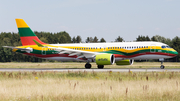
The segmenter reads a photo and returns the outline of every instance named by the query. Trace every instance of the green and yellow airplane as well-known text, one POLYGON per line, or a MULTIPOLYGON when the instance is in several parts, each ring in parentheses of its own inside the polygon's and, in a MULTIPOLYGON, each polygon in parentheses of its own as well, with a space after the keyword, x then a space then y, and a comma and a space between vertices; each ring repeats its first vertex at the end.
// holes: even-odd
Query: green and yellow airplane
MULTIPOLYGON (((18 52, 23 54, 40 58, 47 59, 62 61, 81 61, 86 62, 85 67, 86 68, 90 70, 91 66, 90 62, 94 62, 98 65, 96 66, 100 69, 104 69, 104 65, 112 65, 116 62, 116 65, 132 65, 134 60, 158 59, 162 60, 166 58, 170 58, 175 57, 178 53, 177 51, 165 44, 160 42, 151 42, 153 41, 147 42, 123 42, 103 43, 83 43, 63 44, 48 44, 41 41, 30 28, 25 22, 23 19, 16 19, 17 26, 19 31, 20 38, 22 43, 22 46, 13 47, 11 46, 4 46, 2 47, 14 49, 13 50, 13 52, 18 52)), ((164 69, 164 65, 161 65, 160 68, 164 69)))

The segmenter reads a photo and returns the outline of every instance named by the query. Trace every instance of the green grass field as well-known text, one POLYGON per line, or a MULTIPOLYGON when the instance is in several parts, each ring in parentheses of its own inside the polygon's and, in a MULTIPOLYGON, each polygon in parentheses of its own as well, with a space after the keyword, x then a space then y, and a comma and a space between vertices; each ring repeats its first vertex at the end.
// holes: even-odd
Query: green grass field
POLYGON ((148 73, 145 72, 141 73, 135 73, 131 72, 125 73, 114 72, 108 71, 110 72, 97 72, 99 73, 93 72, 68 72, 64 73, 58 72, 6 72, 0 72, 0 100, 7 101, 60 101, 58 100, 65 101, 85 101, 83 100, 90 101, 105 101, 110 100, 117 101, 121 100, 136 101, 140 101, 138 100, 145 101, 143 100, 150 101, 152 100, 157 101, 162 100, 169 101, 167 100, 174 101, 180 101, 180 91, 179 87, 180 83, 180 72, 162 72, 158 73, 154 72, 148 73))
MULTIPOLYGON (((18 63, 11 62, 9 63, 0 63, 0 68, 86 68, 84 67, 85 63, 73 62, 58 62, 52 63, 48 62, 42 63, 32 63, 28 62, 18 63)), ((136 62, 132 65, 118 66, 114 64, 115 65, 105 65, 104 69, 105 68, 159 68, 161 64, 160 62, 136 62)), ((164 62, 165 68, 180 68, 180 63, 176 62, 164 62)), ((97 68, 97 65, 94 63, 90 63, 92 64, 92 68, 97 68)))
MULTIPOLYGON (((171 100, 180 101, 180 72, 134 72, 130 71, 126 73, 114 72, 109 71, 107 72, 74 72, 68 71, 70 72, 51 72, 47 71, 45 72, 0 72, 0 100, 3 101, 64 101, 107 101, 111 100, 116 101, 140 101, 138 100, 145 101, 143 100, 149 101, 154 100, 152 101, 157 101, 161 100, 166 101, 171 100)), ((0 63, 0 68, 84 68, 84 63, 71 63, 65 62, 67 63, 0 63)), ((152 62, 154 63, 146 62, 141 63, 136 63, 131 66, 118 66, 114 65, 104 67, 111 68, 149 68, 156 67, 158 68, 160 63, 152 62)), ((178 63, 164 63, 169 68, 179 68, 180 64, 178 63)), ((97 64, 92 64, 95 69, 97 64)))

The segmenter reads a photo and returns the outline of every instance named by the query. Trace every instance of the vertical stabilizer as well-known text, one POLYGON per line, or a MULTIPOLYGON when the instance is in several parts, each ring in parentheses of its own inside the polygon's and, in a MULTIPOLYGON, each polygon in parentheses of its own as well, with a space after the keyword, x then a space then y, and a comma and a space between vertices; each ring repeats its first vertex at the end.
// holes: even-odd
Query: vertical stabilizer
POLYGON ((28 45, 36 45, 36 43, 32 40, 34 40, 41 44, 46 44, 40 40, 39 39, 35 34, 29 27, 23 19, 16 19, 15 18, 18 29, 21 41, 23 46, 28 45))

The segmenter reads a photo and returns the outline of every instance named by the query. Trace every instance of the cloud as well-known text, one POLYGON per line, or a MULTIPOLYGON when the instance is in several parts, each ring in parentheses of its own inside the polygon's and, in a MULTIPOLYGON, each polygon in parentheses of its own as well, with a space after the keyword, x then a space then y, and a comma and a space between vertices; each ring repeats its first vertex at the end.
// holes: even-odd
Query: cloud
POLYGON ((159 31, 161 29, 159 28, 155 28, 155 30, 159 31))
POLYGON ((58 26, 57 25, 56 30, 66 31, 70 30, 70 28, 66 26, 58 26))
POLYGON ((180 28, 177 28, 178 31, 180 31, 180 28))
POLYGON ((142 27, 137 28, 141 30, 145 28, 142 27))
POLYGON ((98 4, 103 3, 111 0, 64 0, 66 1, 58 2, 54 5, 54 4, 48 7, 52 7, 55 8, 53 7, 57 8, 61 8, 74 7, 86 5, 94 4, 98 4))

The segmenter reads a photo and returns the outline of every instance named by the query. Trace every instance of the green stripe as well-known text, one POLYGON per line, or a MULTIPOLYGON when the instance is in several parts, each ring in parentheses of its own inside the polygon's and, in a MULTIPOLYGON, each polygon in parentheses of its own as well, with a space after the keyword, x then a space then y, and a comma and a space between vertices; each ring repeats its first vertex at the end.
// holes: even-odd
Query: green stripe
MULTIPOLYGON (((137 54, 141 54, 146 52, 150 52, 150 49, 143 49, 145 50, 141 50, 130 53, 127 53, 115 50, 111 50, 102 52, 100 53, 104 53, 117 54, 122 55, 129 56, 137 54)), ((157 49, 154 51, 152 52, 156 52, 167 53, 172 54, 177 54, 177 52, 176 51, 172 51, 166 50, 157 49)))
POLYGON ((32 36, 36 36, 33 31, 29 28, 18 28, 20 37, 32 36))
MULTIPOLYGON (((104 53, 117 54, 127 56, 129 56, 137 54, 145 53, 146 52, 150 52, 150 49, 144 49, 146 50, 141 50, 131 53, 127 53, 115 50, 113 50, 102 52, 100 53, 104 53)), ((161 53, 177 54, 175 55, 179 54, 175 51, 170 51, 158 49, 157 48, 155 52, 160 52, 160 50, 161 50, 161 53)), ((42 54, 42 50, 35 50, 34 48, 33 52, 30 53, 38 54, 42 54)), ((59 52, 54 50, 48 50, 50 51, 46 51, 46 55, 53 54, 55 53, 53 52, 59 52)), ((15 52, 26 53, 25 51, 24 51, 18 50, 15 52)))

